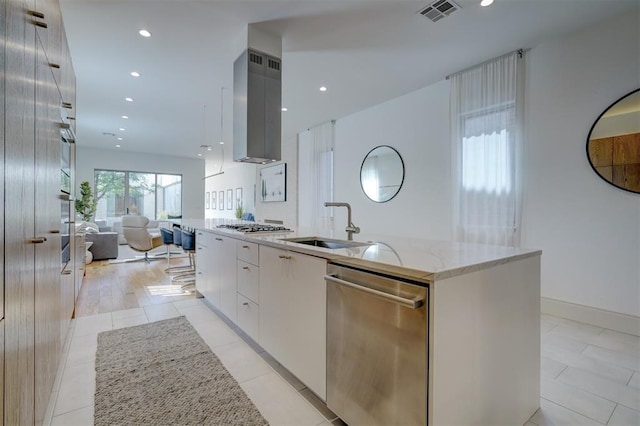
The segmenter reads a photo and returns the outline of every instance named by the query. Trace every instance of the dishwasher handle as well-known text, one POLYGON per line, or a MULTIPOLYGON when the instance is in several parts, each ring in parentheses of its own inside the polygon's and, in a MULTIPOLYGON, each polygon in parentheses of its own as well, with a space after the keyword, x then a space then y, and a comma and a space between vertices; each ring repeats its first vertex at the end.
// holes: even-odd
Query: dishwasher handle
POLYGON ((391 301, 412 309, 418 309, 424 304, 424 300, 419 298, 413 299, 408 299, 385 292, 374 289, 348 281, 341 279, 334 275, 325 275, 325 280, 331 282, 348 287, 365 292, 383 299, 391 301))

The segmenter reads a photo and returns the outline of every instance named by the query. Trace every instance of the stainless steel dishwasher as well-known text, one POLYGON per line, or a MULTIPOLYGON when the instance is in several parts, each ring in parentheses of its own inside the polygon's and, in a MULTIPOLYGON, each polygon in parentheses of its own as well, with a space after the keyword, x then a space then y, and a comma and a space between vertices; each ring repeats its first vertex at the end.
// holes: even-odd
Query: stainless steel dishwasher
POLYGON ((349 425, 425 425, 427 417, 427 371, 428 289, 423 285, 347 267, 329 264, 325 278, 327 285, 327 406, 349 425))

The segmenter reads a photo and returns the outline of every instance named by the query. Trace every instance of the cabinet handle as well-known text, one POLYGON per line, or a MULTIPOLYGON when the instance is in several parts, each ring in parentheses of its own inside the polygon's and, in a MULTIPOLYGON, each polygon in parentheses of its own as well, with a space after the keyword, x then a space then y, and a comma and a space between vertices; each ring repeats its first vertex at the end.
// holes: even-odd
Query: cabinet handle
POLYGON ((40 244, 45 242, 48 240, 44 237, 35 237, 37 238, 30 239, 29 242, 35 244, 40 244))
POLYGON ((64 270, 62 273, 62 275, 70 275, 72 271, 70 270, 64 270))
POLYGON ((219 238, 215 238, 216 241, 223 241, 223 239, 219 238))
POLYGON ((250 249, 251 248, 247 245, 243 245, 242 248, 246 249, 250 249))
POLYGON ((37 11, 32 10, 28 10, 27 14, 28 13, 31 16, 33 16, 40 19, 44 19, 45 17, 46 16, 42 13, 37 11))
POLYGON ((72 104, 68 102, 62 102, 62 107, 63 107, 67 109, 72 109, 72 104))
POLYGON ((36 26, 43 28, 48 28, 48 25, 46 23, 38 21, 33 20, 32 23, 36 26))
POLYGON ((60 69, 60 65, 55 63, 51 63, 50 61, 49 65, 51 68, 60 69))
POLYGON ((241 268, 244 270, 249 270, 249 267, 245 266, 241 268))
POLYGON ((277 256, 281 259, 291 260, 290 259, 292 258, 290 257, 292 256, 282 255, 277 256))
POLYGON ((243 302, 243 306, 249 306, 249 303, 247 302, 243 302))
POLYGON ((60 230, 50 230, 50 233, 53 234, 59 234, 60 232, 60 230))

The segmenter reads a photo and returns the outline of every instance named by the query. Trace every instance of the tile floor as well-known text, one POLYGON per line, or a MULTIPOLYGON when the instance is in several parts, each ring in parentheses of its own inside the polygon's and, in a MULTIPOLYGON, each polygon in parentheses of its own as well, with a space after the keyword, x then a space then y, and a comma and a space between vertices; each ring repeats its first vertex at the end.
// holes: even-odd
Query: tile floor
MULTIPOLYGON (((61 364, 52 395, 45 425, 92 425, 95 383, 95 355, 98 332, 184 315, 191 323, 235 378, 271 425, 325 425, 340 423, 301 383, 289 375, 267 354, 243 340, 241 332, 221 319, 198 298, 83 317, 74 320, 65 347, 65 361, 61 364)), ((541 373, 541 407, 525 425, 640 425, 640 338, 544 314, 541 323, 542 340, 541 373)))

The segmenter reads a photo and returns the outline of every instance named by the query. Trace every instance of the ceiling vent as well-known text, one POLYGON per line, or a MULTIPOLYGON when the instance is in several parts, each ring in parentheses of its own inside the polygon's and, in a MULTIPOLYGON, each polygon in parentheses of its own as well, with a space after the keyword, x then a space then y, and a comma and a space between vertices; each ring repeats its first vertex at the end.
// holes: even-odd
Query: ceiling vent
POLYGON ((434 22, 436 22, 448 16, 457 10, 461 8, 451 0, 437 0, 417 12, 427 18, 434 22))

